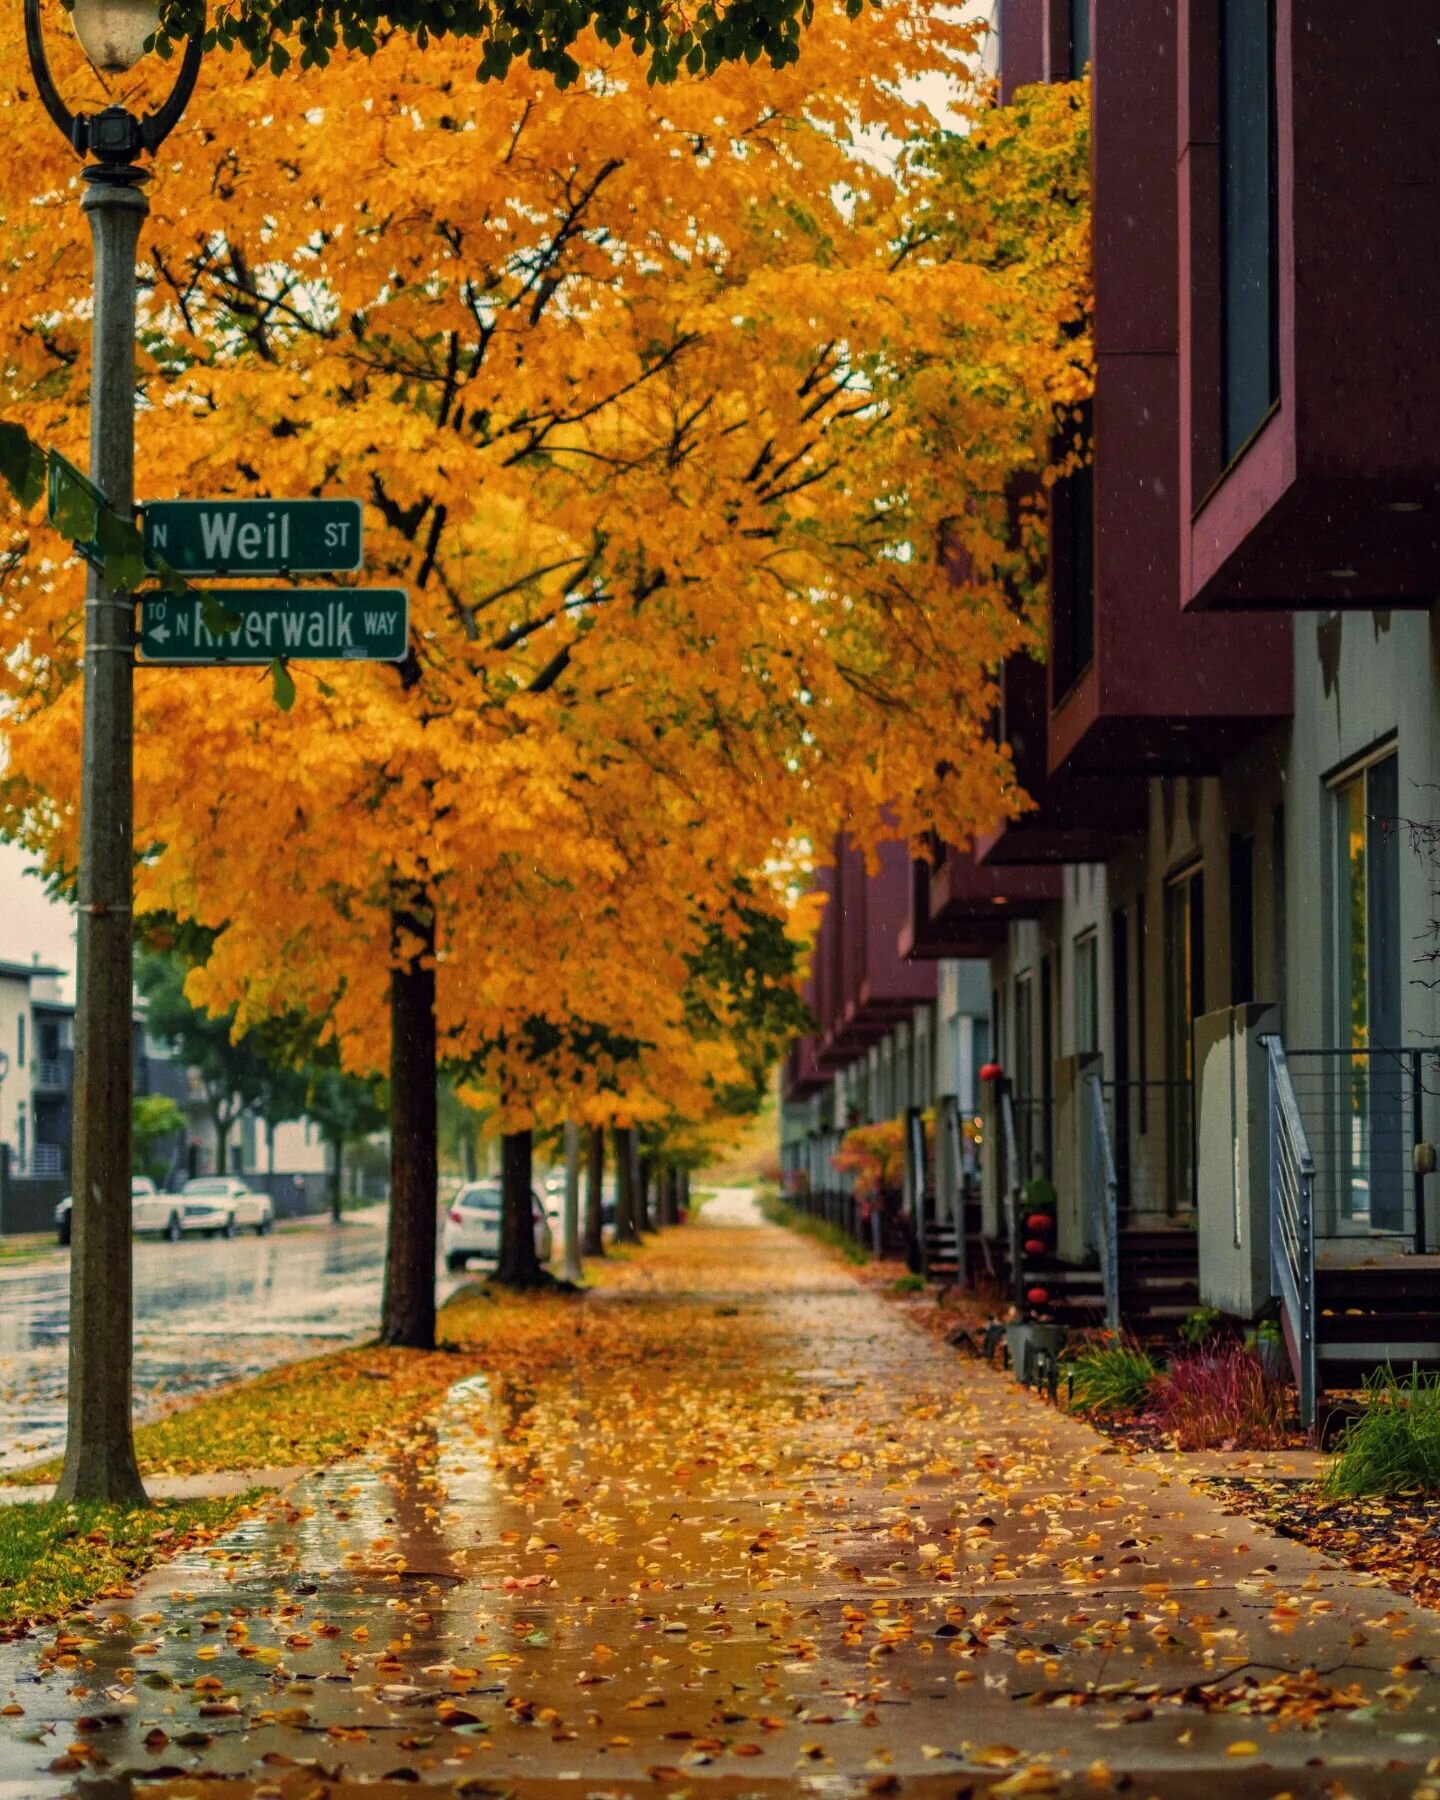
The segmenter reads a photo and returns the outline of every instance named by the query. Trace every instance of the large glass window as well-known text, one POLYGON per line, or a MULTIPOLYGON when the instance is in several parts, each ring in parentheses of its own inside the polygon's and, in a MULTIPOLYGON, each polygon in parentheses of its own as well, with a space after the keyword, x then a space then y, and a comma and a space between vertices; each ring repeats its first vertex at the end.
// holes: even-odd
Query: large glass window
POLYGON ((1076 939, 1074 950, 1074 1013, 1075 1050, 1080 1056, 1099 1052, 1098 975, 1097 937, 1093 930, 1076 939))
POLYGON ((1229 872, 1230 876, 1230 997, 1232 1006, 1247 1004, 1255 999, 1254 841, 1253 836, 1235 833, 1230 840, 1229 872))
MULTIPOLYGON (((1056 484, 1052 498, 1052 618, 1053 698, 1057 702, 1070 690, 1092 661, 1094 648, 1094 475, 1092 462, 1056 484)), ((1092 413, 1087 402, 1077 436, 1093 446, 1092 413)))
POLYGON ((1221 152, 1222 462, 1227 465, 1256 431, 1279 396, 1278 323, 1278 222, 1276 189, 1275 24, 1274 0, 1220 0, 1221 152))
POLYGON ((1336 931, 1338 958, 1338 1010, 1342 1044, 1352 1052, 1337 1127, 1341 1218, 1380 1232, 1405 1229, 1405 1063, 1396 1053, 1401 1043, 1401 977, 1397 759, 1392 753, 1336 785, 1336 931))
POLYGON ((1070 76, 1077 79, 1084 73, 1091 60, 1091 0, 1069 0, 1070 38, 1070 76))

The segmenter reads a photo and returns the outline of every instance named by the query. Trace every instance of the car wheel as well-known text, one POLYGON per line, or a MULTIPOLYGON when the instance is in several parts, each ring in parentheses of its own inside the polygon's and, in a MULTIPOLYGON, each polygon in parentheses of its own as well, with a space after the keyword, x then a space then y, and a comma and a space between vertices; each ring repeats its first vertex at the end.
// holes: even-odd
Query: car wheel
POLYGON ((179 1242, 183 1235, 181 1222, 178 1214, 172 1213, 167 1222, 164 1233, 165 1238, 172 1243, 179 1242))
POLYGON ((233 1238, 235 1234, 235 1222, 233 1213, 227 1220, 223 1227, 220 1228, 218 1235, 227 1239, 233 1238))
POLYGON ((452 1273, 460 1273, 465 1269, 468 1259, 466 1253, 460 1252, 449 1252, 446 1258, 447 1269, 452 1273))
POLYGON ((263 1237, 270 1235, 273 1225, 273 1216, 266 1213, 256 1228, 256 1234, 263 1237))
POLYGON ((68 1217, 65 1222, 57 1227, 57 1238, 60 1246, 69 1246, 71 1242, 71 1224, 68 1217))

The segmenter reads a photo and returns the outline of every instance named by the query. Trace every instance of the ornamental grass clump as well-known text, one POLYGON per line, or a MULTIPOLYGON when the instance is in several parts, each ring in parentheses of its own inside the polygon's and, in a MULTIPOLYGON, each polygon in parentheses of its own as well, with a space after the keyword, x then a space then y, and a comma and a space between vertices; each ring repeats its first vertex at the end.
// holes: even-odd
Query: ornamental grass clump
POLYGON ((1181 1450, 1246 1448, 1253 1449, 1280 1448, 1288 1442, 1291 1429, 1291 1402, 1288 1387, 1266 1368, 1257 1353, 1231 1338, 1174 1358, 1166 1379, 1155 1389, 1154 1406, 1156 1421, 1181 1450))
POLYGON ((1325 1482, 1326 1490, 1334 1496, 1382 1495, 1417 1489, 1440 1489, 1440 1376, 1415 1370, 1401 1380, 1389 1366, 1367 1379, 1365 1411, 1347 1427, 1325 1482))
POLYGON ((1150 1402, 1160 1374, 1159 1366, 1140 1345, 1129 1339, 1091 1346, 1082 1351, 1071 1366, 1070 1375, 1072 1402, 1082 1410, 1108 1414, 1139 1410, 1150 1402))

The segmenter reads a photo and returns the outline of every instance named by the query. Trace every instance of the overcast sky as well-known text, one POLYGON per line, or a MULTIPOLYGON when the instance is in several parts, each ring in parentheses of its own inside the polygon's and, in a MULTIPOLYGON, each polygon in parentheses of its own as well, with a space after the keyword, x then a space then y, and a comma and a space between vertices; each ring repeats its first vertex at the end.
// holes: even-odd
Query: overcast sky
POLYGON ((17 847, 0 840, 0 961, 29 962, 38 954, 42 961, 65 970, 62 990, 72 997, 75 955, 73 914, 69 907, 50 902, 39 879, 30 872, 31 859, 17 847))

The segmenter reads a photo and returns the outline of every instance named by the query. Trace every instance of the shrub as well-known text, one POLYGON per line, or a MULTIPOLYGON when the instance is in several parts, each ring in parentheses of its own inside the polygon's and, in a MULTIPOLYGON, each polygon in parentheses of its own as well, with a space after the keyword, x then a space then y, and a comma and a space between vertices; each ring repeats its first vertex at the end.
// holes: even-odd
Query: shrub
POLYGON ((1402 1381, 1389 1366, 1366 1380, 1366 1410, 1346 1428, 1324 1485, 1334 1495, 1390 1494, 1410 1489, 1440 1487, 1440 1376, 1415 1372, 1402 1381))
POLYGON ((908 1273, 897 1278, 891 1285, 891 1292, 898 1295, 920 1292, 924 1290, 926 1283, 924 1277, 917 1273, 908 1273))
POLYGON ((1139 1344, 1128 1340, 1092 1346, 1082 1351, 1070 1367, 1072 1400, 1083 1409, 1106 1413, 1136 1410, 1149 1401, 1160 1374, 1157 1364, 1139 1344))
POLYGON ((1182 1342, 1193 1349, 1198 1349, 1216 1335, 1224 1321, 1224 1316, 1218 1309, 1208 1306, 1200 1306, 1193 1310, 1179 1326, 1179 1336, 1182 1342))
POLYGON ((1239 1447, 1257 1449, 1282 1447, 1288 1441, 1291 1417, 1290 1392, 1253 1350, 1232 1339, 1174 1358, 1166 1380, 1155 1389, 1156 1422, 1185 1450, 1239 1447))

